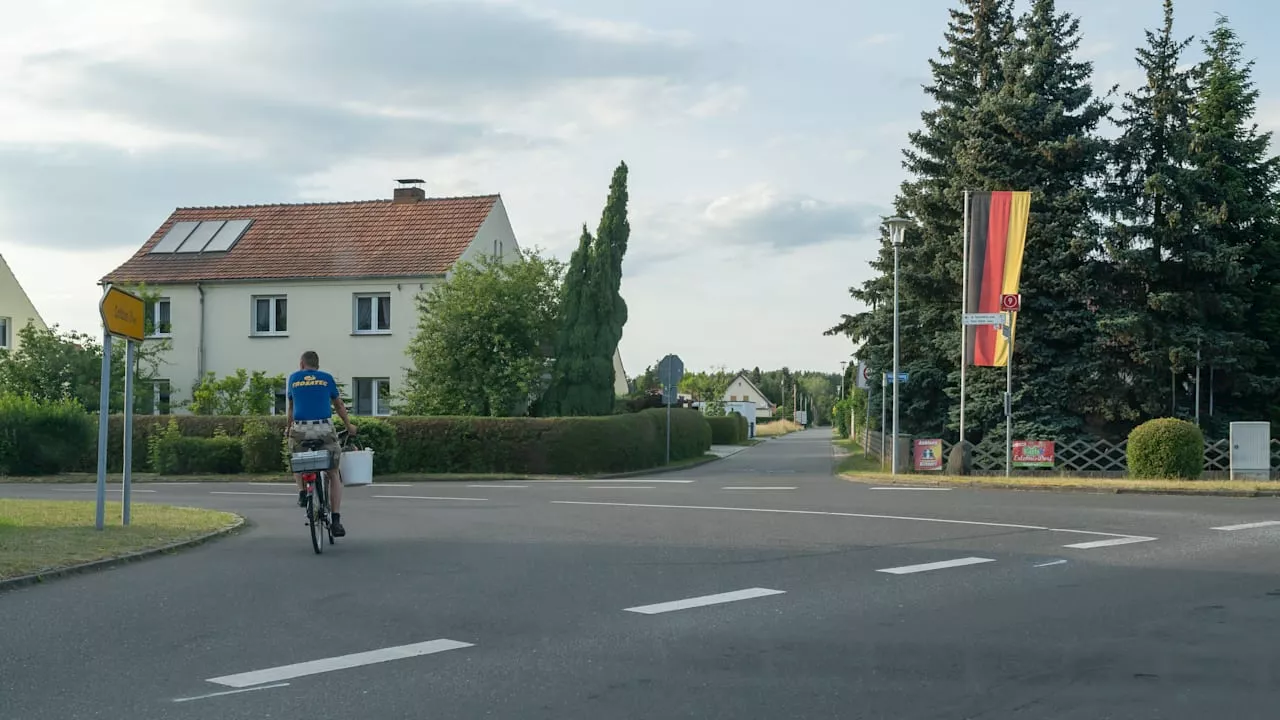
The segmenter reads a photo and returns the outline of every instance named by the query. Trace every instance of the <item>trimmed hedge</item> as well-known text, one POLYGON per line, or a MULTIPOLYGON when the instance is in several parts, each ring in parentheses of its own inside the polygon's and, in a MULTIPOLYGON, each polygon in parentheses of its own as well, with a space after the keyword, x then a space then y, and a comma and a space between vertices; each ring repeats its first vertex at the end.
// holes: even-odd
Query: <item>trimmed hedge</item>
POLYGON ((1182 420, 1170 418, 1150 420, 1135 428, 1129 435, 1127 449, 1127 463, 1130 476, 1141 478, 1184 479, 1198 479, 1202 476, 1204 461, 1204 439, 1202 431, 1195 424, 1182 420))
POLYGON ((34 475, 55 474, 75 469, 80 452, 93 441, 94 425, 90 418, 78 404, 71 402, 41 402, 28 397, 4 394, 0 399, 0 475, 34 475))
POLYGON ((708 417, 707 421, 711 429, 711 443, 718 445, 735 445, 746 439, 745 419, 740 415, 733 414, 721 417, 708 417))
MULTIPOLYGON (((663 464, 666 450, 666 408, 603 417, 529 418, 420 417, 352 418, 360 428, 355 442, 374 451, 375 473, 476 473, 595 474, 647 469, 663 464)), ((283 447, 284 417, 230 417, 175 415, 171 416, 136 416, 133 421, 134 471, 172 474, 238 472, 287 474, 283 447), (229 459, 235 445, 236 461, 229 459)), ((671 457, 673 462, 702 456, 711 446, 712 427, 697 410, 672 409, 671 457)), ((92 432, 96 418, 85 415, 90 434, 68 447, 65 456, 79 461, 59 470, 91 472, 96 468, 96 434, 92 432)), ((108 467, 113 473, 121 470, 124 427, 120 416, 112 416, 108 426, 108 467)))

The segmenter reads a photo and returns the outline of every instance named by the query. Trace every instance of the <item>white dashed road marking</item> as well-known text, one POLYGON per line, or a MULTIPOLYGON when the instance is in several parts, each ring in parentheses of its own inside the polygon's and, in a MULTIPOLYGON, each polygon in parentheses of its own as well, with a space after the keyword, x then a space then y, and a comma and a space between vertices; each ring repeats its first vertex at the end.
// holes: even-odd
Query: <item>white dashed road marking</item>
POLYGON ((993 559, 977 557, 967 557, 950 560, 905 566, 878 570, 877 572, 900 575, 917 573, 994 562, 993 559))
POLYGON ((744 490, 772 490, 785 491, 796 490, 797 486, 729 486, 721 488, 724 490, 737 491, 744 490))
POLYGON ((408 499, 429 500, 452 501, 487 501, 487 498, 469 497, 424 496, 394 495, 374 495, 373 498, 390 499, 408 499))
POLYGON ((210 494, 221 495, 273 496, 298 497, 298 492, 287 493, 269 492, 234 491, 210 491, 210 494))
POLYGON ((1157 538, 1142 536, 1119 536, 1103 540, 1091 541, 1079 543, 1064 545, 1064 547, 1076 549, 1092 549, 1152 541, 1157 538))
POLYGON ((1216 527, 1211 529, 1222 531, 1234 531, 1269 527, 1280 526, 1280 521, 1262 521, 1256 522, 1216 527))
POLYGON ((179 703, 245 693, 261 690, 285 687, 289 686, 289 683, 275 683, 268 685, 211 693, 197 696, 174 699, 172 702, 179 703))
POLYGON ((439 653, 451 650, 473 647, 473 644, 446 639, 438 639, 419 643, 386 648, 225 676, 209 678, 208 682, 236 688, 244 688, 317 674, 439 653))
POLYGON ((628 608, 624 611, 642 614, 651 615, 732 602, 775 595, 784 594, 784 591, 760 588, 747 589, 650 605, 628 608))

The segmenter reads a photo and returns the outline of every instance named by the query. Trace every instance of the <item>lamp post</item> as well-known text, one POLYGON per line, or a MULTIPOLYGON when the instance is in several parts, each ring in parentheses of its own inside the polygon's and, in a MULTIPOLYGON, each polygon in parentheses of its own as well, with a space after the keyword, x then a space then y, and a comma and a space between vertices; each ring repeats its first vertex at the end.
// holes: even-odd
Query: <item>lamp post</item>
POLYGON ((842 372, 840 381, 838 399, 843 401, 844 378, 845 380, 846 368, 849 362, 845 361, 841 361, 840 364, 842 372))
POLYGON ((893 385, 891 468, 891 474, 896 475, 898 471, 899 453, 898 449, 899 427, 899 386, 900 382, 899 365, 899 271, 899 253, 907 227, 911 221, 901 217, 893 217, 884 221, 889 231, 894 253, 893 369, 892 379, 893 385))

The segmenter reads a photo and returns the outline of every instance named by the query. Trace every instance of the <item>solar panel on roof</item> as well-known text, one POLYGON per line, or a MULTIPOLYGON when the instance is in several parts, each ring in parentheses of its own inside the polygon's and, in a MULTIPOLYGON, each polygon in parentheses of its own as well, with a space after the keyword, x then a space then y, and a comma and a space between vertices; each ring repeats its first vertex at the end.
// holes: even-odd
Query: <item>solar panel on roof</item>
POLYGON ((160 241, 152 248, 151 253, 173 253, 187 238, 199 223, 190 221, 176 222, 160 241))
POLYGON ((253 221, 248 219, 227 221, 223 226, 204 248, 205 252, 226 252, 241 238, 253 221))
POLYGON ((219 220, 217 221, 202 221, 175 252, 182 253, 194 253, 202 251, 211 239, 226 222, 219 220))

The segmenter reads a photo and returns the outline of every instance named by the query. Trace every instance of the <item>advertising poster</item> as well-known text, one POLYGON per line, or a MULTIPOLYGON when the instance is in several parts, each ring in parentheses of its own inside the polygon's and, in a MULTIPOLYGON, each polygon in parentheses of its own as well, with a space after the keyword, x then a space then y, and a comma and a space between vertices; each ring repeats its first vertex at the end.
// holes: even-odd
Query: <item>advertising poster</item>
POLYGON ((1047 441, 1014 440, 1012 444, 1012 463, 1014 467, 1034 469, 1052 469, 1054 465, 1054 441, 1047 441))
POLYGON ((941 439, 915 439, 913 448, 914 470, 923 472, 940 471, 943 466, 943 448, 941 439))

